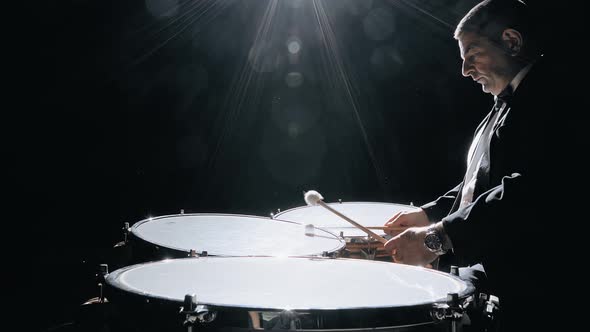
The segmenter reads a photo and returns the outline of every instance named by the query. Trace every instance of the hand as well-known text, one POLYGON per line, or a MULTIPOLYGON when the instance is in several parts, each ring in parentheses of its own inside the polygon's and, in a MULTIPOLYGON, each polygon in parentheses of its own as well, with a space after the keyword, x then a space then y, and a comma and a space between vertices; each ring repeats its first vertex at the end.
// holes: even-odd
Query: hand
POLYGON ((424 239, 427 233, 428 227, 415 227, 407 229, 400 234, 394 237, 384 244, 384 249, 392 253, 394 262, 412 265, 427 266, 437 258, 437 255, 426 248, 424 244, 424 239))
POLYGON ((408 211, 402 211, 397 213, 384 224, 385 227, 384 232, 389 235, 394 236, 399 234, 407 228, 412 227, 422 227, 429 226, 430 222, 424 210, 420 209, 408 211))

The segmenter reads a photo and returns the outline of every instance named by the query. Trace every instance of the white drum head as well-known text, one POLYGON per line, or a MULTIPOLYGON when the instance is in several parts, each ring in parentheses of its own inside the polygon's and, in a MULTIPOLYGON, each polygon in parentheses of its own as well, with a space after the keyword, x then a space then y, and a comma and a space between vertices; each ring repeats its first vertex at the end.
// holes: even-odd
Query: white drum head
POLYGON ((209 255, 230 256, 295 256, 320 255, 324 252, 332 253, 341 250, 345 244, 343 240, 326 231, 315 229, 312 235, 306 235, 305 226, 294 222, 280 221, 262 217, 224 214, 183 214, 158 217, 144 220, 133 225, 130 230, 133 235, 147 242, 160 247, 188 252, 194 249, 197 254, 206 251, 209 255))
POLYGON ((329 310, 373 308, 393 308, 432 304, 445 301, 448 293, 457 293, 461 298, 471 291, 465 282, 454 276, 433 270, 400 264, 365 260, 291 257, 203 257, 199 258, 174 259, 135 265, 117 270, 107 276, 106 280, 109 285, 125 291, 154 299, 182 302, 187 294, 195 295, 198 303, 220 307, 232 307, 271 310, 329 310))
MULTIPOLYGON (((324 229, 336 235, 342 234, 345 238, 358 237, 362 237, 367 235, 366 233, 327 209, 321 206, 303 206, 287 210, 279 213, 274 216, 275 219, 295 222, 303 224, 312 224, 318 228, 324 229)), ((328 203, 329 206, 363 226, 368 227, 381 227, 395 214, 402 211, 408 211, 418 209, 416 206, 388 203, 360 202, 343 202, 341 203, 328 203)), ((385 235, 384 230, 375 228, 371 230, 380 235, 385 235)))

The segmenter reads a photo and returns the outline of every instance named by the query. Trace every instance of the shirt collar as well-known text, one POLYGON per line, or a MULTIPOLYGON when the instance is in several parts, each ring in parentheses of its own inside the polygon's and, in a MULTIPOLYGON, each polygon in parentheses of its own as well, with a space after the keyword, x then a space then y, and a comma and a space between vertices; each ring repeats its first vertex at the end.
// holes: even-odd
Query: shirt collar
MULTIPOLYGON (((512 93, 514 93, 521 82, 533 66, 533 63, 530 63, 519 71, 509 84, 511 89, 512 93)), ((496 101, 498 97, 494 95, 494 100, 496 101)))
POLYGON ((521 70, 513 79, 510 83, 510 85, 512 89, 513 93, 517 88, 523 79, 530 70, 533 65, 534 64, 530 63, 521 70))

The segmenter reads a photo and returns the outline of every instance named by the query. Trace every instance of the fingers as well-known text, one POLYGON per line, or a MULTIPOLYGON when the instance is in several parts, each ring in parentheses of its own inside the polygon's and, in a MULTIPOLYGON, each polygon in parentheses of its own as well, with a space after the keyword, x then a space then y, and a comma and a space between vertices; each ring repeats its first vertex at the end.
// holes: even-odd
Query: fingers
POLYGON ((389 226, 393 223, 394 223, 397 218, 401 215, 403 211, 401 211, 397 213, 390 218, 385 224, 385 226, 389 226))
POLYGON ((403 262, 402 250, 399 249, 400 240, 399 236, 396 236, 384 244, 384 249, 389 252, 391 253, 392 258, 394 262, 398 263, 403 262))
POLYGON ((391 226, 393 227, 383 228, 383 231, 387 234, 391 236, 396 236, 400 234, 405 231, 408 227, 401 227, 391 226))
POLYGON ((404 212, 402 210, 391 217, 384 225, 384 226, 389 228, 384 228, 384 232, 390 236, 394 236, 400 233, 400 229, 394 229, 394 223, 398 220, 399 216, 404 212))
POLYGON ((403 263, 403 255, 402 257, 401 251, 395 250, 392 254, 393 261, 397 263, 403 263))
POLYGON ((398 237, 394 237, 386 242, 384 245, 384 249, 387 251, 392 253, 393 254, 396 250, 397 252, 398 245, 397 240, 398 242, 398 237))

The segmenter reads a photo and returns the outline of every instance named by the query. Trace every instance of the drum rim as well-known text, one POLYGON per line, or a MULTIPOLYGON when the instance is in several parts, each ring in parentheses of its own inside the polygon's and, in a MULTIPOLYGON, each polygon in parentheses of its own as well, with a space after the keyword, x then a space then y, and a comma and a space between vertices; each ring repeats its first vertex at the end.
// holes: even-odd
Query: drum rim
MULTIPOLYGON (((420 207, 412 205, 408 205, 399 203, 381 202, 360 201, 341 201, 337 202, 326 202, 326 204, 330 206, 335 205, 342 205, 367 204, 380 205, 399 206, 408 207, 412 208, 412 210, 416 209, 420 209, 420 207)), ((296 206, 280 212, 276 214, 274 214, 272 218, 277 220, 288 221, 279 218, 280 216, 292 211, 304 209, 312 208, 316 206, 302 205, 300 206, 296 206)))
MULTIPOLYGON (((129 229, 130 234, 144 242, 167 249, 174 250, 185 253, 190 253, 191 249, 177 247, 165 245, 161 243, 157 243, 146 239, 139 234, 138 228, 147 223, 155 220, 179 217, 209 216, 219 216, 238 217, 250 219, 260 219, 266 222, 272 222, 277 221, 300 226, 304 226, 304 224, 292 221, 276 219, 267 217, 243 214, 217 213, 183 213, 179 214, 172 214, 146 218, 136 222, 129 229)), ((320 228, 315 228, 315 229, 323 232, 337 240, 339 245, 326 251, 329 253, 335 253, 340 252, 345 249, 346 245, 345 240, 330 231, 320 228)), ((227 257, 255 257, 252 255, 229 255, 209 253, 211 255, 227 257)), ((274 255, 263 256, 266 257, 271 257, 274 255)))
MULTIPOLYGON (((424 271, 441 275, 459 282, 465 286, 465 290, 458 294, 458 299, 465 299, 473 295, 475 288, 467 282, 452 274, 436 270, 423 267, 390 262, 370 260, 361 260, 353 258, 336 258, 309 256, 289 256, 285 257, 267 256, 209 256, 207 257, 198 257, 176 258, 153 261, 135 264, 123 267, 109 273, 104 278, 105 282, 112 287, 124 292, 158 301, 165 301, 173 303, 183 303, 183 299, 179 299, 163 296, 158 296, 137 290, 135 290, 128 286, 117 281, 119 276, 128 271, 148 265, 153 265, 164 264, 172 262, 187 260, 230 259, 234 258, 241 259, 259 258, 268 259, 303 259, 366 262, 369 264, 396 264, 405 268, 424 271)), ((431 307, 445 301, 425 301, 427 302, 403 306, 394 306, 356 307, 321 309, 315 308, 289 308, 288 310, 299 312, 323 312, 357 310, 379 310, 401 308, 431 307)), ((205 305, 213 308, 238 309, 243 309, 255 311, 282 311, 288 309, 282 308, 255 307, 199 302, 199 305, 205 305)))

